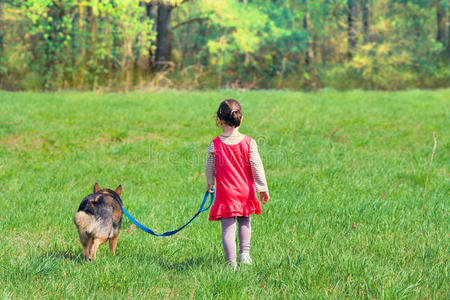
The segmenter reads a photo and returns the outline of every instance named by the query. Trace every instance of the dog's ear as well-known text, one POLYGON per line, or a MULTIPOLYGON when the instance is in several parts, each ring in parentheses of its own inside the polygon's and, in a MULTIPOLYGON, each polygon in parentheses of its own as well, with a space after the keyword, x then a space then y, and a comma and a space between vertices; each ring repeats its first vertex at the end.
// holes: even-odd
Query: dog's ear
POLYGON ((120 198, 122 190, 122 186, 120 184, 115 190, 116 193, 120 198))
POLYGON ((99 183, 95 183, 94 187, 93 188, 93 192, 96 193, 99 191, 100 191, 101 188, 100 187, 98 184, 99 183))

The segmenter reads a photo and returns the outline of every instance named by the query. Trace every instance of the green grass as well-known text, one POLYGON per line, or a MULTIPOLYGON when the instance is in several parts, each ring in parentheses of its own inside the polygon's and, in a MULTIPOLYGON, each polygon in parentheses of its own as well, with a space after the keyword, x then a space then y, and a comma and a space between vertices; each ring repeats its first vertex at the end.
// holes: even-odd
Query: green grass
POLYGON ((449 242, 450 90, 394 92, 337 91, 325 90, 315 93, 265 91, 173 92, 114 94, 76 93, 16 93, 0 92, 0 276, 1 298, 222 298, 388 298, 449 298, 449 242), (124 206, 141 222, 159 232, 175 229, 189 219, 201 204, 205 183, 203 172, 208 143, 219 133, 213 117, 220 101, 227 96, 241 100, 245 117, 241 131, 257 139, 264 164, 272 199, 263 209, 263 214, 252 219, 252 267, 240 267, 236 273, 225 270, 219 222, 207 222, 207 213, 203 214, 185 229, 173 237, 154 237, 133 228, 129 220, 124 220, 116 256, 110 256, 106 245, 100 246, 97 261, 89 265, 83 261, 82 250, 72 218, 81 200, 90 193, 95 182, 111 189, 122 183, 124 206), (423 218, 421 206, 427 167, 433 144, 432 132, 437 132, 438 144, 430 174, 423 218))

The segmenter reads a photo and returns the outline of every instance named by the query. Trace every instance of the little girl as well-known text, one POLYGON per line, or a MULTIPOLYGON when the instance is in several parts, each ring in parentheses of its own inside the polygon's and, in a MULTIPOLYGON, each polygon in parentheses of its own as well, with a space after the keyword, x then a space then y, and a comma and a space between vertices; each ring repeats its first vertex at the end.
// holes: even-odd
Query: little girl
POLYGON ((216 138, 210 143, 208 150, 208 158, 205 169, 207 184, 207 190, 211 189, 217 178, 216 198, 209 215, 209 221, 221 220, 222 230, 222 241, 227 263, 234 269, 236 268, 236 243, 235 239, 236 229, 236 218, 238 222, 240 262, 244 264, 251 264, 252 261, 249 254, 251 233, 250 214, 261 214, 261 206, 255 193, 259 192, 261 201, 265 204, 270 199, 263 166, 257 148, 256 142, 251 138, 240 133, 239 128, 243 118, 239 101, 232 99, 227 99, 221 103, 217 112, 217 122, 224 133, 216 138))

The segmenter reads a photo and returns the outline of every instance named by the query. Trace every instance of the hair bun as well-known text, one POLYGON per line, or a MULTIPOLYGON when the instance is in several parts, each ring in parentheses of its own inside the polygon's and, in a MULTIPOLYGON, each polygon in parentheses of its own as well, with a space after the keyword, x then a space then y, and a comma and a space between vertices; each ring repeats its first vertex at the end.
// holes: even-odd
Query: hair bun
POLYGON ((217 117, 228 125, 231 126, 236 127, 240 126, 242 117, 241 107, 238 101, 234 99, 227 99, 223 101, 222 101, 217 112, 217 117))

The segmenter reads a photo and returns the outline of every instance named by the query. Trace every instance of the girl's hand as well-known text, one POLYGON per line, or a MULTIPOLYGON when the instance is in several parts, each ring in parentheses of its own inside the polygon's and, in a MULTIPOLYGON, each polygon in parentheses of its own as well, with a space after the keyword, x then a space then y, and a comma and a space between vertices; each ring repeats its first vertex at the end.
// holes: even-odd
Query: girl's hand
POLYGON ((260 192, 260 201, 263 201, 264 206, 268 201, 270 198, 270 196, 268 192, 260 192))
POLYGON ((206 184, 206 189, 209 193, 213 193, 213 191, 211 189, 213 186, 214 185, 206 184))

